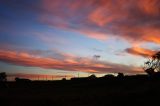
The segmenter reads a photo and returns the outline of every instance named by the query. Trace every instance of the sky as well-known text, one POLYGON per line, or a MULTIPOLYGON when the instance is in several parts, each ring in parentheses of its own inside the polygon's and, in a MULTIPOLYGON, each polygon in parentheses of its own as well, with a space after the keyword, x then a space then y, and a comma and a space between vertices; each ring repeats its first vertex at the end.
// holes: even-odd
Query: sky
POLYGON ((145 60, 150 56, 160 50, 160 0, 0 0, 0 72, 6 72, 11 77, 25 77, 33 79, 38 77, 43 78, 47 77, 55 79, 66 77, 68 78, 80 76, 81 77, 87 76, 93 74, 100 76, 111 73, 138 74, 144 73, 142 67, 145 60))

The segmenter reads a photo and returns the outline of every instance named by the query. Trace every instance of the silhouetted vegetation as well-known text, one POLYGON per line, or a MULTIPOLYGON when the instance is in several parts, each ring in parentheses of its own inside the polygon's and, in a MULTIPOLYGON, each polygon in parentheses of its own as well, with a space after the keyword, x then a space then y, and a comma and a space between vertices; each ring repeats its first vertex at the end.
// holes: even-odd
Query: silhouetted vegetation
POLYGON ((123 78, 124 76, 124 74, 122 73, 118 73, 117 77, 119 78, 123 78))
POLYGON ((27 82, 31 82, 31 80, 29 79, 20 78, 16 77, 15 80, 17 82, 23 83, 27 82))
POLYGON ((96 79, 97 78, 95 74, 93 74, 89 76, 88 79, 96 79))
POLYGON ((4 82, 7 81, 7 76, 5 72, 1 72, 0 75, 0 82, 4 82))
POLYGON ((66 81, 66 78, 62 78, 62 81, 66 81))
POLYGON ((144 67, 144 71, 151 77, 156 77, 160 76, 160 52, 158 52, 156 53, 148 59, 149 60, 145 62, 144 67))
POLYGON ((0 88, 7 88, 7 83, 6 85, 7 77, 7 76, 5 72, 1 72, 0 75, 0 88))
POLYGON ((115 76, 111 74, 107 74, 102 77, 104 78, 108 78, 106 79, 112 78, 116 77, 115 76))

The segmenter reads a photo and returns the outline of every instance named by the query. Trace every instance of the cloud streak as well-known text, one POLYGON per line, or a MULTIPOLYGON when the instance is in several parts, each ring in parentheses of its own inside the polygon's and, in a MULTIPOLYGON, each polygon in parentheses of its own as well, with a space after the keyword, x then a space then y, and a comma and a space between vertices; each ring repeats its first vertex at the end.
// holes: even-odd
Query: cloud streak
POLYGON ((129 66, 125 65, 112 63, 108 62, 100 61, 96 61, 92 59, 88 58, 77 57, 68 55, 64 55, 63 60, 49 57, 42 57, 33 55, 26 52, 7 51, 5 51, 1 50, 0 53, 0 61, 4 62, 21 66, 34 67, 38 67, 46 69, 55 69, 67 71, 77 71, 93 73, 103 73, 110 72, 114 73, 119 72, 130 73, 128 74, 135 73, 142 73, 141 68, 133 66, 129 66))
POLYGON ((157 52, 157 51, 152 50, 138 47, 132 47, 134 48, 129 48, 125 49, 125 52, 129 53, 133 55, 145 57, 147 57, 151 56, 157 52))
POLYGON ((40 18, 41 22, 42 22, 50 26, 61 28, 68 30, 74 30, 83 34, 87 36, 88 37, 100 40, 106 40, 108 36, 109 37, 118 37, 126 40, 130 42, 153 42, 159 44, 160 44, 160 30, 159 32, 160 26, 160 1, 158 0, 103 0, 86 0, 88 1, 81 0, 77 1, 69 0, 57 0, 51 1, 53 0, 43 0, 42 5, 43 11, 40 18))

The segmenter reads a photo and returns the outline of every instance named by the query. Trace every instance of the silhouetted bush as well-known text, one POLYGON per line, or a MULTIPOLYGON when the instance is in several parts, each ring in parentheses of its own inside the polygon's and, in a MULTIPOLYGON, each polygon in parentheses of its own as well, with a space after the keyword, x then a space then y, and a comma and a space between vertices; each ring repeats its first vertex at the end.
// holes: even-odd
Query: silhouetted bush
POLYGON ((7 88, 8 86, 6 82, 7 80, 7 76, 5 72, 1 72, 0 75, 0 88, 7 88))
POLYGON ((117 77, 119 78, 123 78, 124 76, 124 74, 122 73, 118 73, 117 77))
POLYGON ((155 73, 154 69, 152 68, 148 68, 150 69, 146 69, 145 71, 149 76, 153 76, 155 73))
POLYGON ((15 80, 17 82, 31 82, 31 80, 29 79, 20 78, 16 77, 15 80))
POLYGON ((0 75, 0 81, 3 82, 7 81, 7 76, 5 72, 1 72, 0 75))
POLYGON ((103 78, 112 78, 116 77, 112 74, 106 74, 108 75, 104 75, 103 78))
POLYGON ((97 77, 93 74, 89 76, 88 79, 96 79, 97 77))
POLYGON ((62 78, 62 81, 66 81, 66 78, 62 78))

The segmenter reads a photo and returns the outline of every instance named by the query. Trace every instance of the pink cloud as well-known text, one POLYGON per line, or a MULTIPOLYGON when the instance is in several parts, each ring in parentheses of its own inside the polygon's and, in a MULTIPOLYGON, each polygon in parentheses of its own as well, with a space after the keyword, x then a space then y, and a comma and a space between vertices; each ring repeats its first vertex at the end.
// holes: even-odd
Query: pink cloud
POLYGON ((59 59, 46 57, 37 56, 30 54, 26 52, 22 52, 10 51, 0 50, 0 61, 4 62, 21 66, 34 67, 39 67, 47 69, 55 69, 69 71, 76 71, 98 73, 103 73, 110 72, 117 73, 115 72, 133 73, 137 73, 142 72, 140 68, 139 67, 123 65, 121 64, 109 63, 111 62, 96 61, 92 59, 72 56, 67 54, 68 55, 64 55, 63 59, 59 59))
POLYGON ((160 16, 159 12, 160 1, 158 0, 120 0, 87 0, 88 1, 81 0, 77 1, 67 0, 69 1, 61 0, 43 0, 42 5, 43 11, 40 18, 42 22, 50 26, 66 29, 64 30, 74 30, 78 32, 80 32, 88 37, 100 40, 106 40, 106 38, 111 37, 119 37, 126 40, 130 42, 151 42, 158 43, 159 45, 159 41, 154 39, 156 38, 160 38, 160 34, 159 30, 160 26, 159 21, 160 16))
POLYGON ((155 54, 157 51, 152 50, 138 47, 135 47, 131 48, 127 48, 125 51, 133 55, 145 57, 149 57, 155 54))

